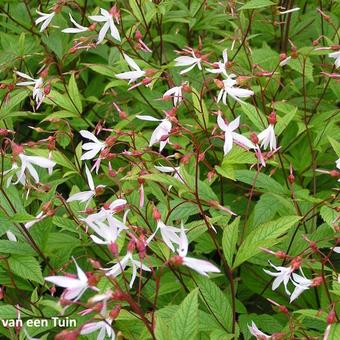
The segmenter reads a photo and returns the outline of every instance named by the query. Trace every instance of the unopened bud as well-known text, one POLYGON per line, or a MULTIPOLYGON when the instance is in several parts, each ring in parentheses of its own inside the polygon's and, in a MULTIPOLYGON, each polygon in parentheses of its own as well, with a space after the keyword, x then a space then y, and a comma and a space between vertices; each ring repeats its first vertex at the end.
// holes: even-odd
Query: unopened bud
POLYGON ((175 256, 174 256, 171 258, 170 258, 168 262, 173 265, 175 266, 179 266, 183 264, 183 258, 181 256, 177 255, 175 256))
POLYGON ((90 258, 89 261, 93 268, 98 269, 100 269, 102 267, 99 261, 95 260, 90 258))
POLYGON ((257 144, 258 144, 259 140, 257 134, 254 132, 250 134, 250 138, 252 142, 252 143, 257 144))
POLYGON ((269 124, 274 125, 276 124, 277 120, 276 116, 276 112, 274 111, 272 111, 268 117, 268 120, 269 124))
POLYGON ((127 247, 127 251, 131 253, 135 250, 136 245, 135 241, 131 239, 128 243, 127 247))
POLYGON ((138 29, 135 33, 135 39, 138 40, 142 39, 143 36, 142 35, 140 31, 138 29))
POLYGON ((121 305, 116 305, 113 310, 111 310, 109 314, 110 315, 110 319, 111 317, 114 321, 117 318, 119 314, 121 309, 121 305))
POLYGON ((15 84, 14 83, 10 83, 9 85, 8 83, 8 90, 9 92, 14 90, 15 86, 15 84))
POLYGON ((336 315, 334 309, 328 314, 326 321, 327 319, 327 324, 332 324, 336 322, 336 315))
POLYGON ((161 218, 161 214, 157 208, 155 207, 153 207, 153 218, 157 221, 159 221, 161 218))
POLYGON ((296 270, 300 268, 301 266, 301 264, 302 260, 300 256, 298 256, 294 258, 291 262, 291 267, 294 269, 292 270, 296 270))
POLYGON ((57 340, 77 340, 78 336, 80 335, 80 331, 77 329, 75 330, 64 330, 56 335, 54 339, 57 340))
POLYGON ((220 89, 223 89, 224 88, 224 84, 223 81, 222 81, 218 79, 214 79, 214 82, 216 86, 220 89))
POLYGON ((148 77, 144 78, 142 81, 143 85, 147 85, 151 83, 152 82, 152 78, 148 77))
POLYGON ((285 53, 281 53, 279 56, 279 60, 282 61, 286 59, 287 58, 287 54, 285 53))
POLYGON ((111 242, 108 246, 108 247, 110 251, 114 257, 118 257, 119 253, 118 249, 118 245, 114 242, 111 242))
POLYGON ((315 277, 312 281, 312 285, 313 287, 320 286, 324 281, 322 276, 318 276, 320 277, 315 277))
POLYGON ((288 180, 292 185, 295 181, 295 176, 292 174, 291 173, 288 177, 288 180))
POLYGON ((128 116, 126 112, 124 111, 120 111, 119 114, 119 118, 122 119, 126 119, 128 116))
POLYGON ((286 306, 282 305, 280 305, 279 308, 280 312, 286 314, 290 313, 289 312, 286 306))
POLYGON ((98 196, 104 193, 105 190, 104 187, 100 186, 97 186, 95 189, 95 195, 98 196))

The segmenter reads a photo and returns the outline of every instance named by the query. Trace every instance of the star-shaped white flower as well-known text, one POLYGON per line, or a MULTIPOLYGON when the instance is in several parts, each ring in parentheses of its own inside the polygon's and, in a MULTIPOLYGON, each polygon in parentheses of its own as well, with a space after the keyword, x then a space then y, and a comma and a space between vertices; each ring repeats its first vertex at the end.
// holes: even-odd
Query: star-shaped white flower
POLYGON ((184 86, 176 86, 174 87, 173 87, 168 90, 163 94, 163 98, 165 98, 169 97, 173 98, 173 102, 174 106, 177 106, 183 99, 182 91, 183 87, 184 86))
POLYGON ((288 295, 291 295, 287 287, 289 281, 294 270, 294 268, 290 266, 288 267, 277 266, 273 265, 269 260, 270 265, 278 272, 272 272, 265 269, 264 270, 267 274, 272 276, 275 277, 275 278, 272 284, 272 290, 276 290, 280 285, 282 283, 284 284, 285 290, 288 295))
POLYGON ((271 151, 275 150, 277 146, 275 133, 274 129, 274 125, 270 124, 269 124, 267 128, 258 134, 258 138, 261 143, 261 147, 262 147, 265 149, 269 148, 271 151))
POLYGON ((243 89, 239 87, 236 87, 237 83, 235 74, 230 74, 227 79, 223 80, 223 87, 220 91, 218 95, 217 102, 219 102, 222 98, 222 102, 226 105, 226 100, 228 95, 238 102, 244 102, 239 98, 247 98, 253 95, 255 93, 252 91, 247 89, 243 89))
POLYGON ((93 322, 87 323, 83 326, 81 328, 80 334, 83 335, 91 334, 92 333, 99 330, 99 332, 97 336, 97 340, 101 340, 108 339, 114 340, 115 339, 115 335, 114 330, 113 330, 111 325, 113 320, 112 318, 106 318, 105 320, 101 320, 93 322))
POLYGON ((43 88, 43 79, 40 77, 36 79, 35 79, 28 75, 24 73, 17 71, 16 74, 23 78, 28 80, 29 81, 20 82, 15 85, 21 86, 25 86, 34 85, 33 91, 32 92, 32 96, 33 98, 36 102, 37 106, 36 108, 38 109, 43 101, 45 97, 45 94, 43 88))
POLYGON ((302 270, 300 269, 302 276, 298 274, 294 273, 292 274, 291 281, 294 284, 295 288, 293 292, 290 297, 290 303, 299 297, 304 291, 309 289, 312 286, 313 282, 312 280, 306 278, 302 270))
POLYGON ((21 183, 24 184, 25 182, 26 177, 25 172, 27 170, 37 184, 39 181, 39 176, 36 170, 33 165, 39 166, 40 167, 49 169, 54 167, 56 163, 43 157, 37 156, 30 156, 23 154, 25 153, 20 153, 18 156, 21 161, 21 165, 19 168, 15 162, 15 164, 14 169, 18 167, 18 171, 16 173, 17 177, 17 181, 13 184, 21 183))
MULTIPOLYGON (((45 277, 45 280, 54 284, 61 287, 66 288, 62 295, 64 299, 70 300, 77 301, 90 286, 86 275, 83 271, 78 265, 74 258, 73 260, 77 270, 77 278, 74 278, 66 276, 51 276, 45 277)), ((90 287, 94 290, 99 290, 95 287, 90 287)))
POLYGON ((95 196, 96 194, 96 189, 102 187, 106 187, 103 185, 99 185, 95 188, 93 180, 90 170, 88 169, 87 165, 85 165, 85 169, 88 183, 88 185, 91 190, 76 193, 70 196, 67 200, 67 202, 79 201, 82 203, 86 202, 86 206, 87 206, 91 198, 95 196))
POLYGON ((49 13, 44 13, 37 10, 36 12, 38 13, 40 17, 35 20, 35 24, 37 25, 41 23, 42 23, 40 30, 40 32, 44 31, 48 26, 51 22, 56 13, 55 12, 49 13))
POLYGON ((252 324, 250 327, 248 324, 248 329, 251 334, 258 339, 261 340, 271 339, 271 336, 268 335, 259 330, 255 323, 252 320, 252 324))
POLYGON ((128 251, 126 255, 116 264, 110 268, 103 268, 103 270, 107 271, 106 276, 111 276, 116 277, 122 273, 122 271, 124 271, 127 266, 131 266, 132 268, 132 277, 129 286, 131 289, 132 287, 137 275, 137 269, 140 269, 146 271, 151 271, 151 269, 137 260, 133 259, 133 257, 132 252, 128 251))
POLYGON ((144 77, 146 73, 139 67, 133 59, 124 53, 123 52, 124 59, 133 70, 134 71, 130 71, 121 73, 115 75, 117 79, 129 80, 128 84, 132 84, 131 83, 136 81, 139 78, 144 77))
POLYGON ((207 71, 214 74, 222 74, 226 77, 228 77, 227 71, 226 70, 226 66, 228 62, 227 48, 223 52, 222 57, 223 55, 223 63, 221 60, 215 63, 214 64, 215 67, 210 69, 206 69, 206 71, 207 71))
POLYGON ((185 231, 183 224, 181 226, 180 240, 179 244, 178 253, 181 258, 182 262, 182 264, 192 269, 202 275, 207 276, 209 272, 219 273, 220 269, 216 267, 216 266, 205 260, 197 259, 189 257, 187 257, 189 243, 185 231))
POLYGON ((109 30, 110 30, 111 36, 115 39, 119 41, 121 41, 120 35, 118 30, 116 26, 115 25, 113 18, 113 14, 102 8, 100 10, 101 15, 88 16, 90 17, 88 18, 96 22, 105 22, 101 29, 99 33, 98 38, 97 44, 100 44, 104 39, 108 31, 109 30))
POLYGON ((196 56, 194 51, 192 50, 190 50, 190 52, 192 56, 181 56, 176 58, 175 61, 175 66, 179 66, 181 67, 186 66, 190 66, 180 72, 181 75, 186 73, 193 69, 196 65, 200 71, 201 69, 202 71, 201 61, 202 59, 196 56))
POLYGON ((81 156, 81 160, 86 160, 93 159, 99 152, 103 150, 106 146, 105 142, 98 140, 98 138, 92 133, 86 130, 82 130, 78 133, 80 133, 82 137, 90 140, 93 142, 88 142, 83 144, 82 147, 83 150, 88 151, 81 156))
POLYGON ((73 18, 71 14, 69 14, 70 19, 73 24, 74 24, 75 28, 67 28, 62 30, 63 33, 79 33, 88 31, 88 27, 85 27, 77 23, 73 18))
POLYGON ((150 147, 155 144, 159 142, 160 144, 159 152, 161 152, 169 141, 169 140, 170 139, 165 137, 169 135, 172 127, 171 121, 167 118, 163 119, 158 119, 151 116, 143 116, 137 115, 136 117, 139 119, 149 121, 156 121, 161 123, 158 126, 153 132, 150 139, 149 145, 150 147))
POLYGON ((220 129, 224 131, 225 138, 224 147, 224 155, 225 155, 231 151, 233 144, 234 141, 250 149, 255 149, 255 146, 249 139, 238 133, 234 132, 239 126, 240 122, 240 116, 239 116, 228 124, 227 125, 220 114, 219 114, 217 118, 217 122, 220 128, 220 129))

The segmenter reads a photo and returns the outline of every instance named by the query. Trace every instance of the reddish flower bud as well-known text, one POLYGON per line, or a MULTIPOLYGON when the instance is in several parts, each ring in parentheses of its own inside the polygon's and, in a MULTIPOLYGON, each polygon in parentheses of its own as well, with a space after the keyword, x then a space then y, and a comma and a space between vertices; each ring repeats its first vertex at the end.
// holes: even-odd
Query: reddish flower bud
POLYGON ((187 164, 189 163, 189 159, 190 159, 192 155, 191 154, 187 154, 183 156, 180 161, 182 164, 187 164))
POLYGON ((135 39, 138 40, 142 39, 143 36, 142 35, 140 31, 138 29, 135 33, 135 39))
POLYGON ((332 170, 329 172, 330 176, 335 177, 340 177, 340 172, 336 170, 332 170))
POLYGON ((258 144, 259 140, 257 134, 254 132, 250 134, 250 138, 252 142, 252 143, 257 144, 258 144))
POLYGON ((51 85, 49 82, 44 88, 44 93, 45 95, 49 95, 49 94, 51 91, 51 85))
POLYGON ((280 259, 285 259, 287 255, 286 254, 285 252, 281 251, 277 251, 275 254, 275 256, 279 258, 280 259))
POLYGON ((127 247, 127 251, 132 253, 135 249, 136 245, 135 241, 131 239, 128 243, 127 247))
POLYGON ((204 160, 205 156, 205 154, 204 153, 200 153, 198 156, 198 160, 199 162, 203 160, 204 160))
POLYGON ((183 258, 181 256, 177 255, 175 256, 174 256, 171 258, 170 258, 168 262, 173 265, 175 266, 179 266, 183 264, 183 258))
POLYGON ((312 285, 313 287, 320 286, 324 281, 322 276, 318 276, 320 277, 315 277, 312 281, 312 285))
POLYGON ((4 89, 7 88, 7 84, 3 83, 0 84, 0 89, 4 89))
POLYGON ((5 295, 4 288, 2 287, 0 287, 0 300, 4 300, 3 299, 5 295))
POLYGON ((86 277, 87 275, 88 281, 90 286, 96 286, 96 285, 98 282, 99 281, 97 277, 91 272, 86 272, 86 277))
POLYGON ((111 317, 114 321, 117 318, 119 314, 121 309, 121 305, 116 305, 113 310, 111 310, 109 314, 110 315, 110 319, 111 317))
POLYGON ((102 267, 99 261, 95 260, 90 258, 89 261, 93 268, 98 269, 100 269, 102 267))
POLYGON ((190 87, 186 82, 182 87, 183 92, 188 93, 192 92, 191 91, 191 88, 190 87))
POLYGON ((143 85, 147 85, 151 83, 152 82, 152 78, 148 77, 144 78, 142 81, 143 85))
POLYGON ((14 83, 10 83, 9 85, 8 83, 8 90, 9 92, 14 90, 15 86, 15 84, 14 83))
POLYGON ((301 266, 302 260, 300 256, 298 256, 294 258, 291 262, 291 267, 295 270, 299 269, 301 266))
POLYGON ((23 153, 24 149, 22 145, 14 143, 13 141, 11 147, 12 147, 12 151, 13 157, 15 157, 22 153, 23 153))
POLYGON ((152 77, 156 72, 156 71, 152 69, 149 69, 145 70, 145 73, 146 77, 152 77))
POLYGON ((279 56, 279 60, 282 61, 286 59, 287 58, 287 54, 285 53, 281 53, 279 56))
POLYGON ((161 218, 161 214, 157 208, 155 207, 153 207, 153 218, 157 221, 159 221, 161 218))
POLYGON ((124 111, 120 111, 119 114, 119 118, 122 119, 126 119, 128 116, 126 112, 124 111))
POLYGON ((112 299, 115 300, 123 300, 125 299, 125 295, 121 290, 117 289, 112 293, 112 299))
POLYGON ((336 322, 336 315, 334 309, 328 314, 326 321, 327 321, 327 324, 332 324, 336 322))
POLYGON ((276 124, 277 120, 276 116, 276 112, 274 111, 272 111, 268 117, 268 120, 269 124, 274 125, 276 124))
POLYGON ((48 75, 48 68, 44 68, 40 73, 40 77, 42 78, 46 78, 48 75))
POLYGON ((212 170, 208 172, 207 177, 209 182, 211 182, 212 179, 215 175, 216 174, 214 170, 212 170))
POLYGON ((75 330, 64 330, 56 335, 54 339, 57 340, 77 340, 78 336, 80 335, 80 331, 77 329, 75 330))
POLYGON ((89 215, 95 213, 95 209, 93 208, 86 208, 85 213, 85 214, 89 215))
POLYGON ((287 177, 288 179, 288 180, 292 185, 295 181, 295 176, 292 174, 291 174, 287 177))
POLYGON ((94 31, 96 29, 97 23, 96 24, 95 22, 91 24, 88 28, 89 31, 94 31))
POLYGON ((116 142, 117 138, 116 136, 110 136, 106 138, 105 143, 108 147, 111 147, 116 142))
POLYGON ((118 257, 119 255, 118 246, 117 244, 112 242, 112 243, 109 244, 108 247, 110 251, 114 257, 118 257))
POLYGON ((96 187, 95 190, 95 195, 98 196, 104 193, 105 190, 104 187, 96 187))
POLYGON ((224 88, 224 86, 223 81, 222 81, 218 79, 214 79, 214 82, 216 86, 220 89, 224 88))
POLYGON ((282 305, 279 306, 279 310, 281 313, 288 314, 289 314, 289 312, 286 306, 282 305))

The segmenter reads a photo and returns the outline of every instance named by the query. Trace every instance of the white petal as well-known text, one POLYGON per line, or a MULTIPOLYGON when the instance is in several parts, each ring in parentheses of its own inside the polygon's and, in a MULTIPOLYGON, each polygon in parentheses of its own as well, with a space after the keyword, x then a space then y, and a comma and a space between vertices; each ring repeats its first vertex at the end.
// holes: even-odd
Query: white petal
POLYGON ((113 21, 112 18, 111 18, 109 22, 110 26, 110 28, 111 36, 115 39, 119 41, 121 41, 120 35, 118 30, 113 21))
POLYGON ((151 116, 145 115, 146 116, 142 115, 144 116, 139 115, 136 115, 136 118, 147 121, 155 121, 160 122, 163 120, 155 118, 151 116))
POLYGON ((47 276, 49 277, 45 277, 45 281, 51 282, 52 283, 58 286, 65 288, 73 288, 78 287, 83 284, 81 282, 81 281, 77 279, 64 276, 47 276))
POLYGON ((88 184, 90 188, 92 191, 95 190, 93 179, 90 171, 87 166, 86 164, 85 166, 85 170, 87 178, 88 184))
POLYGON ((221 270, 209 262, 204 260, 196 259, 188 257, 184 257, 183 260, 183 264, 194 270, 199 273, 206 276, 207 275, 206 273, 212 272, 219 273, 220 271, 221 270))
POLYGON ((107 21, 102 27, 99 33, 98 38, 97 44, 100 44, 104 39, 108 30, 109 30, 110 23, 107 21))

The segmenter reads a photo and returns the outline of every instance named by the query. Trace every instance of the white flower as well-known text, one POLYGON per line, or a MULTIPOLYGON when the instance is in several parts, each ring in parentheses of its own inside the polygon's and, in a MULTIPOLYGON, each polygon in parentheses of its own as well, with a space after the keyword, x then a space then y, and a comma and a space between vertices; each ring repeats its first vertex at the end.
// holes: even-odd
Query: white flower
POLYGON ((170 97, 174 98, 173 99, 173 103, 175 107, 176 106, 183 100, 182 90, 183 86, 177 86, 173 87, 168 90, 163 94, 163 98, 170 97))
POLYGON ((56 163, 55 162, 42 157, 36 156, 28 156, 20 152, 19 156, 21 163, 20 170, 18 170, 16 174, 17 176, 17 180, 14 184, 20 183, 24 184, 26 178, 25 174, 26 168, 35 181, 37 184, 39 181, 39 176, 36 170, 32 165, 36 165, 40 167, 50 169, 48 168, 54 167, 56 163))
POLYGON ((128 64, 134 71, 130 71, 117 74, 114 76, 119 79, 129 80, 128 84, 129 84, 137 80, 137 79, 145 76, 145 71, 141 70, 140 68, 133 59, 124 53, 123 54, 125 60, 128 64))
POLYGON ((76 28, 67 28, 62 30, 63 33, 79 33, 83 32, 88 31, 88 27, 85 27, 77 23, 73 18, 71 14, 69 14, 70 19, 72 23, 73 23, 76 28))
POLYGON ((207 261, 193 258, 189 257, 186 256, 188 252, 188 247, 189 245, 187 236, 186 236, 184 228, 182 223, 181 227, 180 240, 178 251, 177 249, 179 255, 182 259, 182 264, 192 269, 202 275, 207 276, 209 272, 219 273, 221 270, 214 265, 207 261))
MULTIPOLYGON (((45 280, 54 284, 61 287, 66 288, 62 295, 65 299, 70 300, 77 301, 90 286, 89 285, 88 279, 86 275, 83 271, 78 265, 74 258, 73 258, 77 271, 77 278, 75 278, 64 276, 49 276, 45 278, 45 280)), ((92 289, 97 290, 95 287, 91 287, 92 289)))
POLYGON ((292 57, 290 56, 288 56, 288 57, 282 60, 279 64, 280 67, 282 67, 286 65, 291 61, 292 57))
POLYGON ((268 124, 270 125, 264 130, 258 134, 258 138, 261 143, 261 147, 264 147, 264 149, 267 149, 269 145, 269 147, 271 151, 275 150, 277 145, 276 140, 275 134, 274 127, 272 124, 268 124))
POLYGON ((9 230, 7 230, 6 233, 6 235, 9 241, 17 242, 17 239, 15 235, 9 230))
POLYGON ((288 9, 290 10, 279 11, 279 14, 282 15, 298 11, 301 9, 297 7, 296 8, 288 9))
POLYGON ((225 155, 231 151, 233 144, 234 140, 235 141, 244 146, 250 149, 254 149, 255 145, 247 138, 242 135, 235 132, 233 131, 235 130, 239 127, 240 121, 240 116, 239 116, 228 124, 227 125, 220 114, 219 114, 217 118, 217 122, 221 130, 225 132, 224 153, 224 155, 225 155))
POLYGON ((294 270, 291 266, 287 267, 277 266, 273 265, 269 260, 270 265, 278 272, 272 272, 265 269, 264 270, 267 274, 276 277, 272 285, 272 290, 276 290, 280 285, 283 282, 285 288, 286 294, 291 295, 287 287, 289 281, 292 274, 294 270))
POLYGON ((296 299, 297 298, 298 298, 301 293, 310 288, 313 282, 312 280, 306 278, 302 270, 300 269, 302 276, 293 272, 291 280, 295 287, 295 288, 290 298, 290 303, 296 299))
POLYGON ((125 226, 126 220, 126 214, 124 217, 123 222, 119 221, 119 220, 112 216, 112 213, 107 214, 106 216, 100 215, 100 211, 99 213, 90 215, 86 218, 84 220, 94 231, 98 236, 94 235, 90 236, 93 241, 97 244, 104 244, 109 245, 115 243, 119 235, 122 230, 126 230, 129 228, 125 226), (104 222, 103 218, 107 219, 107 223, 104 222), (98 217, 94 217, 95 214, 98 217))
POLYGON ((172 226, 168 226, 164 224, 165 223, 160 220, 157 221, 157 226, 155 231, 147 240, 147 244, 149 244, 157 232, 159 230, 160 230, 162 238, 164 242, 168 247, 170 249, 174 252, 175 250, 173 243, 177 244, 178 246, 180 243, 180 239, 178 235, 176 234, 181 232, 181 229, 172 226))
POLYGON ((180 171, 180 167, 176 167, 162 166, 154 166, 157 170, 163 173, 174 173, 173 177, 182 183, 184 183, 183 178, 181 176, 180 171))
POLYGON ((137 269, 141 269, 145 271, 151 271, 151 269, 137 260, 134 260, 132 254, 129 250, 126 255, 116 264, 110 268, 103 268, 103 270, 107 271, 106 276, 112 276, 116 277, 122 273, 122 271, 124 271, 127 266, 132 266, 132 277, 129 286, 131 289, 136 278, 137 273, 137 269))
POLYGON ((99 330, 99 332, 97 336, 97 340, 101 340, 108 339, 114 340, 115 339, 115 335, 114 330, 113 330, 111 325, 113 320, 112 318, 105 318, 107 319, 88 323, 81 327, 80 335, 86 335, 94 332, 98 330, 99 330))
POLYGON ((34 225, 35 224, 42 220, 46 217, 48 216, 42 212, 44 211, 41 211, 35 218, 34 220, 28 222, 24 225, 26 229, 28 229, 34 225))
POLYGON ((207 71, 214 74, 222 74, 226 77, 228 77, 228 75, 226 69, 226 64, 228 63, 228 59, 227 50, 226 48, 223 52, 223 62, 221 62, 221 60, 213 64, 217 67, 210 69, 206 69, 206 71, 207 71))
POLYGON ((91 190, 82 192, 79 192, 74 194, 67 199, 67 202, 79 201, 83 203, 86 202, 86 206, 87 206, 91 198, 96 195, 96 188, 104 187, 106 186, 102 185, 99 185, 96 187, 94 185, 93 179, 91 174, 86 164, 85 166, 86 175, 87 177, 88 185, 91 190))
POLYGON ((151 116, 143 116, 137 115, 136 117, 139 119, 149 121, 156 121, 161 123, 158 126, 154 131, 151 136, 149 144, 150 147, 155 144, 159 142, 160 144, 159 152, 161 152, 169 141, 169 138, 164 138, 169 135, 170 131, 171 131, 172 125, 169 119, 165 118, 166 119, 158 119, 151 116))
POLYGON ((35 24, 37 25, 41 23, 42 23, 40 30, 40 32, 44 31, 50 23, 55 15, 55 12, 49 13, 44 13, 37 10, 36 12, 41 16, 39 18, 35 20, 35 24))
POLYGON ((217 102, 219 102, 222 98, 222 102, 226 105, 227 94, 228 95, 238 102, 244 102, 239 98, 247 98, 253 95, 255 93, 252 91, 247 89, 243 89, 235 86, 237 83, 236 79, 235 81, 236 75, 234 74, 230 74, 227 79, 222 81, 223 83, 223 87, 220 91, 218 95, 217 102))
POLYGON ((82 130, 79 132, 81 136, 92 141, 93 142, 87 142, 82 145, 82 149, 87 151, 81 156, 81 160, 86 160, 93 159, 99 152, 103 150, 106 146, 105 142, 98 140, 96 136, 92 133, 86 130, 82 130))
POLYGON ((268 335, 259 330, 254 322, 252 320, 252 325, 250 326, 248 325, 249 332, 258 339, 261 340, 269 339, 272 337, 268 335))
POLYGON ((201 62, 201 58, 198 58, 195 54, 193 50, 190 50, 192 57, 188 56, 181 56, 176 58, 175 61, 175 66, 190 66, 180 72, 181 75, 186 73, 193 69, 197 64, 198 69, 201 70, 202 70, 201 62))
POLYGON ((331 53, 328 56, 331 58, 335 59, 335 64, 336 68, 339 68, 340 66, 340 51, 335 52, 331 53))
POLYGON ((105 36, 109 29, 112 37, 119 41, 121 41, 121 39, 118 30, 115 25, 113 19, 113 15, 106 10, 102 8, 100 9, 101 15, 89 16, 89 20, 90 19, 96 22, 105 22, 105 23, 102 27, 99 33, 98 38, 97 44, 99 44, 104 40, 105 36))
POLYGON ((43 80, 40 76, 37 80, 24 73, 17 71, 16 74, 23 78, 28 80, 29 81, 20 82, 15 85, 21 86, 25 86, 34 85, 34 86, 32 94, 33 99, 35 100, 37 105, 37 109, 39 108, 45 97, 45 94, 43 88, 43 80))

